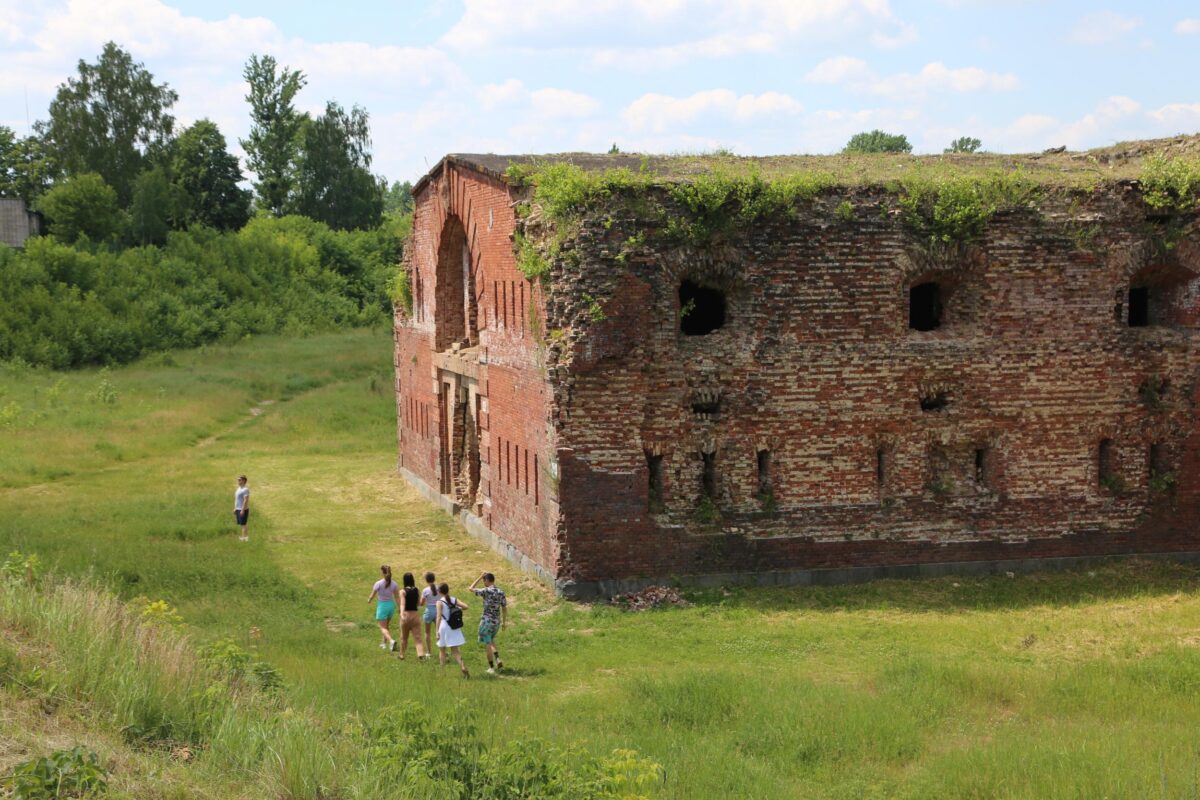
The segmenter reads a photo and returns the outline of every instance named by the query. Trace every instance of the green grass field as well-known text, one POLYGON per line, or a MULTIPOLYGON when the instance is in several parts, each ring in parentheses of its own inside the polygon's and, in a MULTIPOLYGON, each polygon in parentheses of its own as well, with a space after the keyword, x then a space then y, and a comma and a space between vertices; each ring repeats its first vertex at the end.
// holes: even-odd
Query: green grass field
MULTIPOLYGON (((1126 563, 1089 571, 1010 578, 954 578, 833 588, 689 591, 690 606, 640 613, 563 602, 471 539, 396 477, 389 339, 381 330, 298 339, 272 338, 156 356, 122 369, 60 373, 0 367, 0 556, 13 549, 38 554, 54 576, 91 576, 126 598, 164 599, 176 607, 198 642, 228 637, 280 669, 288 706, 334 726, 349 713, 366 717, 409 699, 439 711, 462 699, 486 713, 480 735, 494 742, 538 737, 572 743, 598 755, 628 747, 661 764, 666 775, 655 795, 667 798, 1200 798, 1200 600, 1196 569, 1162 563, 1126 563), (511 595, 510 625, 500 644, 510 674, 490 679, 480 649, 467 648, 475 677, 385 655, 378 648, 367 595, 381 562, 416 573, 431 569, 460 589, 485 567, 511 595), (249 474, 252 493, 251 543, 237 542, 230 513, 235 476, 249 474)), ((0 716, 0 747, 23 737, 38 714, 18 702, 0 716)), ((111 736, 66 720, 48 742, 111 736)), ((208 777, 198 796, 228 797, 208 777)), ((179 766, 159 777, 174 787, 179 766)))

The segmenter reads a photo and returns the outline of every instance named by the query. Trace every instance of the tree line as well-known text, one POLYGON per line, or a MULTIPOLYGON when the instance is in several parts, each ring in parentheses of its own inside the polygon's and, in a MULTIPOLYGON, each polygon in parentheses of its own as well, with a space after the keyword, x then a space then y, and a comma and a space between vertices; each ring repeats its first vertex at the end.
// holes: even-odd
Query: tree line
POLYGON ((403 214, 411 202, 410 185, 398 183, 389 188, 382 176, 373 174, 368 112, 357 106, 347 110, 333 100, 315 117, 297 110, 294 100, 307 81, 303 72, 278 65, 273 56, 252 56, 244 70, 252 129, 241 143, 256 176, 252 191, 241 187, 246 178, 216 123, 204 118, 179 131, 172 110, 179 95, 114 42, 107 43, 94 63, 79 61, 76 73, 58 88, 45 119, 36 122, 30 135, 23 137, 0 125, 0 196, 20 197, 45 216, 52 236, 69 244, 80 240, 134 244, 163 244, 168 232, 200 225, 222 231, 239 230, 255 212, 277 215, 296 214, 320 221, 339 231, 378 228, 386 211, 403 214))
POLYGON ((317 117, 296 110, 295 99, 306 83, 304 73, 278 64, 271 56, 253 56, 245 66, 252 129, 242 145, 255 178, 251 188, 217 124, 204 118, 178 131, 172 109, 179 95, 111 41, 93 64, 80 60, 76 73, 58 88, 46 116, 23 138, 0 126, 0 196, 18 196, 44 215, 50 235, 29 240, 21 252, 0 246, 0 359, 58 368, 127 361, 155 350, 237 339, 254 333, 304 332, 384 322, 390 313, 388 291, 408 228, 412 186, 387 183, 373 172, 368 112, 329 101, 317 117))

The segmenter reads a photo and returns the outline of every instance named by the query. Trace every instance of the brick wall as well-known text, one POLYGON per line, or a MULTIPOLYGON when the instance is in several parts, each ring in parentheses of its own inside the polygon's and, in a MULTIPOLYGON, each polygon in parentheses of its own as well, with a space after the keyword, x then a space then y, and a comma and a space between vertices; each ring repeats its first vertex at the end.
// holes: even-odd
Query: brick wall
POLYGON ((535 335, 546 315, 540 289, 517 270, 511 241, 516 222, 508 187, 501 181, 449 165, 419 186, 415 200, 414 229, 405 254, 415 301, 411 317, 398 311, 395 328, 395 355, 401 465, 461 503, 464 483, 452 451, 463 441, 454 428, 456 401, 463 398, 478 449, 478 489, 467 510, 477 514, 485 525, 545 569, 557 572, 558 548, 554 533, 559 512, 551 464, 554 452, 541 336, 535 335), (438 392, 445 385, 453 387, 444 412, 438 392), (443 450, 449 454, 450 481, 443 474, 447 467, 443 450))
POLYGON ((558 264, 548 302, 549 326, 569 333, 548 351, 561 477, 562 576, 584 581, 645 576, 1200 549, 1196 537, 1200 452, 1196 436, 1198 260, 1191 244, 1167 252, 1157 245, 1137 193, 1116 185, 1086 196, 1047 196, 1041 209, 998 215, 977 244, 931 253, 913 242, 885 191, 837 191, 800 210, 798 218, 739 231, 705 247, 676 246, 652 235, 632 251, 621 244, 647 225, 617 208, 593 215, 564 247, 578 265, 558 264), (685 336, 679 331, 679 286, 685 278, 725 292, 727 322, 708 336, 685 336), (929 280, 940 285, 944 310, 942 327, 925 332, 909 329, 909 287, 929 280), (1150 284, 1158 327, 1129 327, 1130 288, 1150 284), (648 456, 662 458, 661 508, 650 509, 648 456), (716 518, 697 514, 707 453, 716 518), (1151 448, 1176 485, 1151 487, 1151 448), (1111 440, 1110 476, 1100 475, 1100 441, 1111 440), (855 206, 855 219, 842 222, 833 210, 846 199, 855 206), (1095 238, 1075 235, 1083 221, 1099 225, 1095 238), (763 493, 759 452, 770 468, 763 493))

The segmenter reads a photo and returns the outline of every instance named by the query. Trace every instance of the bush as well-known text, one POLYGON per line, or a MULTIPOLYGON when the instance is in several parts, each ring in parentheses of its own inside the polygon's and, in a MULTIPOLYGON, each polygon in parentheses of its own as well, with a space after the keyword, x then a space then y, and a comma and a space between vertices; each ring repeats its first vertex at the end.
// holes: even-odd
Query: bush
POLYGON ((904 134, 891 134, 878 129, 868 132, 860 132, 852 137, 842 151, 848 154, 881 153, 911 153, 912 147, 904 134))
POLYGON ((32 239, 22 253, 0 247, 0 361, 20 359, 35 365, 59 368, 126 362, 153 351, 240 338, 247 334, 288 332, 298 334, 373 324, 387 318, 391 307, 386 287, 398 261, 405 222, 401 221, 373 231, 337 232, 320 223, 300 217, 259 218, 237 233, 219 233, 203 227, 169 234, 163 247, 137 247, 120 251, 64 244, 49 238, 32 239))
POLYGON ((24 762, 14 767, 12 772, 0 779, 0 786, 12 800, 51 800, 80 797, 103 793, 107 787, 107 770, 101 765, 97 755, 81 746, 68 750, 58 751, 47 756, 24 762))
POLYGON ((397 793, 401 796, 435 796, 460 800, 482 796, 498 800, 644 800, 654 796, 662 782, 662 767, 627 750, 616 750, 608 757, 597 758, 584 752, 519 735, 506 738, 503 744, 488 746, 479 734, 475 713, 463 702, 436 720, 423 706, 410 702, 393 709, 386 709, 363 725, 364 748, 359 767, 359 797, 378 797, 397 793))
POLYGON ((84 173, 71 178, 57 185, 40 198, 37 208, 47 219, 49 233, 59 241, 70 244, 84 238, 99 242, 114 238, 122 231, 124 219, 118 205, 116 191, 95 173, 84 173))

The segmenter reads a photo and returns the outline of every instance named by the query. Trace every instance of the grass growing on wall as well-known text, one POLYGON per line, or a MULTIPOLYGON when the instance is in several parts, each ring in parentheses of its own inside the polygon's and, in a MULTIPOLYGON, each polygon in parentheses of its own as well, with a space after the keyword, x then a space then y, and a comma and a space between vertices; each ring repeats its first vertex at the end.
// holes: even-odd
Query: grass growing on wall
MULTIPOLYGON (((403 730, 407 719, 473 727, 469 744, 494 755, 496 774, 535 774, 528 759, 544 750, 604 768, 610 786, 663 798, 1105 798, 1189 797, 1196 778, 1200 700, 1200 594, 1196 569, 1165 563, 1128 563, 1059 574, 880 582, 838 588, 687 590, 690 606, 643 613, 561 602, 469 537, 396 477, 390 337, 365 330, 297 339, 262 337, 243 344, 165 353, 119 368, 59 373, 22 367, 0 371, 0 405, 16 404, 15 422, 0 432, 0 562, 12 549, 39 556, 45 576, 89 576, 122 599, 167 600, 196 646, 162 652, 189 661, 210 643, 229 642, 276 670, 283 686, 236 710, 254 724, 215 727, 191 695, 171 696, 155 670, 134 672, 103 626, 69 616, 109 608, 101 595, 71 603, 67 584, 42 586, 43 598, 6 601, 0 641, 28 648, 14 657, 0 644, 0 742, 24 737, 24 724, 55 725, 54 747, 83 742, 106 756, 128 721, 179 720, 169 730, 203 743, 194 767, 173 762, 158 786, 181 786, 179 771, 194 769, 211 796, 300 797, 375 797, 396 766, 385 743, 377 774, 361 748, 375 740, 367 731, 403 730), (510 674, 492 679, 473 637, 477 608, 468 613, 470 682, 430 665, 399 661, 380 652, 366 595, 384 562, 399 573, 432 569, 459 591, 487 568, 509 592, 511 618, 500 644, 510 674), (10 681, 38 664, 88 720, 35 711, 43 696, 10 681), (252 488, 251 543, 236 542, 231 514, 234 477, 245 472, 252 488), (627 749, 662 766, 661 774, 616 752, 627 749)), ((393 797, 430 796, 431 787, 412 774, 393 797)), ((122 642, 138 636, 128 620, 118 625, 122 642)))

